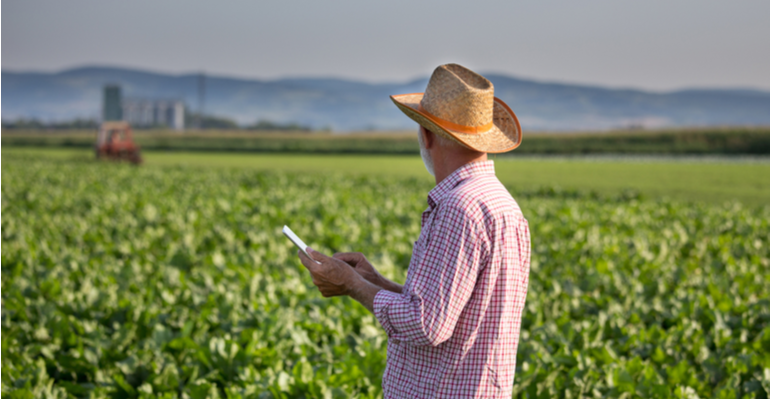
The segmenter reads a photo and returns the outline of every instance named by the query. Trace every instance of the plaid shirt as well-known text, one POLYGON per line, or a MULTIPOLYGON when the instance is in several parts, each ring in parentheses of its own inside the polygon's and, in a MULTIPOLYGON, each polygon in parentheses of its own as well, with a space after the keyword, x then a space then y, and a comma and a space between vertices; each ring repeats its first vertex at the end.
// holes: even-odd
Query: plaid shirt
POLYGON ((530 238, 528 224, 515 201, 495 176, 493 161, 465 164, 439 183, 428 195, 428 207, 422 215, 421 235, 415 244, 402 294, 381 290, 374 299, 374 313, 388 335, 387 364, 382 381, 385 398, 511 398, 522 313, 528 284, 530 256, 530 238))

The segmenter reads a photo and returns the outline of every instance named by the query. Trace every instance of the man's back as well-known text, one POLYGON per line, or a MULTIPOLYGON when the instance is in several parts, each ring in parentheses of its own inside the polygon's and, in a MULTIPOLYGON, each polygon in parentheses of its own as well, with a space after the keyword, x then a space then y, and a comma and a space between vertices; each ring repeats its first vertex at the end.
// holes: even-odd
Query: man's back
POLYGON ((530 249, 528 225, 515 201, 495 176, 492 161, 466 164, 439 183, 428 195, 429 208, 423 213, 421 234, 415 246, 402 294, 380 291, 374 299, 374 312, 389 335, 387 368, 383 377, 385 397, 417 398, 434 397, 510 397, 513 381, 521 318, 528 284, 530 249))

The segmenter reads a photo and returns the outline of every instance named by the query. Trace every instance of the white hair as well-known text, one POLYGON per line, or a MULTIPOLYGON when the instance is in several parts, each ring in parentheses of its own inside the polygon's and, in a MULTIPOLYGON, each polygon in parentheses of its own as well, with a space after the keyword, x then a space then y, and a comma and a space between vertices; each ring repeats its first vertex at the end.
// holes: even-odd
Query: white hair
POLYGON ((425 140, 423 136, 422 127, 418 131, 418 138, 420 150, 420 154, 423 162, 424 162, 425 167, 431 176, 435 176, 434 164, 431 156, 425 146, 425 140))

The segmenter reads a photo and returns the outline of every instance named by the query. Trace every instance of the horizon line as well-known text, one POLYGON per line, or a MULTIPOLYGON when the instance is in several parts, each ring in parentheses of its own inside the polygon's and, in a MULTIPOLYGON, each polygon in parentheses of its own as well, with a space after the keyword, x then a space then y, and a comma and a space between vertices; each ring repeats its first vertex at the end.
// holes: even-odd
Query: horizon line
MULTIPOLYGON (((398 85, 407 84, 424 79, 428 79, 429 75, 415 77, 399 81, 389 80, 377 81, 329 75, 320 75, 288 76, 273 78, 264 78, 241 76, 236 74, 220 73, 210 73, 202 70, 178 73, 174 72, 166 72, 145 67, 136 67, 94 63, 63 68, 51 71, 31 69, 13 69, 1 67, 0 72, 5 73, 19 73, 54 75, 80 69, 96 68, 124 70, 136 72, 177 77, 201 75, 223 79, 231 79, 251 81, 274 82, 297 80, 335 80, 372 85, 398 85)), ((620 86, 586 83, 578 83, 553 79, 548 80, 523 77, 505 72, 495 71, 481 71, 481 75, 486 76, 490 75, 547 85, 566 86, 589 88, 597 88, 616 91, 632 91, 656 94, 667 94, 690 91, 743 91, 756 92, 764 94, 770 94, 770 88, 738 86, 687 86, 676 89, 659 90, 627 86, 620 86)))

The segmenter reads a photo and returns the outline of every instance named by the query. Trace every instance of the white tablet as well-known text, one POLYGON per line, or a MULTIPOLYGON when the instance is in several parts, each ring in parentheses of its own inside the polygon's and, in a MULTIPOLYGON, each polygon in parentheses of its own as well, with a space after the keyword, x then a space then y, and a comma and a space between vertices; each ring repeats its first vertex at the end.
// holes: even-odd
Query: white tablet
MULTIPOLYGON (((306 249, 308 246, 291 230, 288 226, 284 225, 282 232, 289 239, 309 258, 312 260, 314 259, 307 253, 306 249)), ((316 262, 320 264, 317 260, 316 262)))

